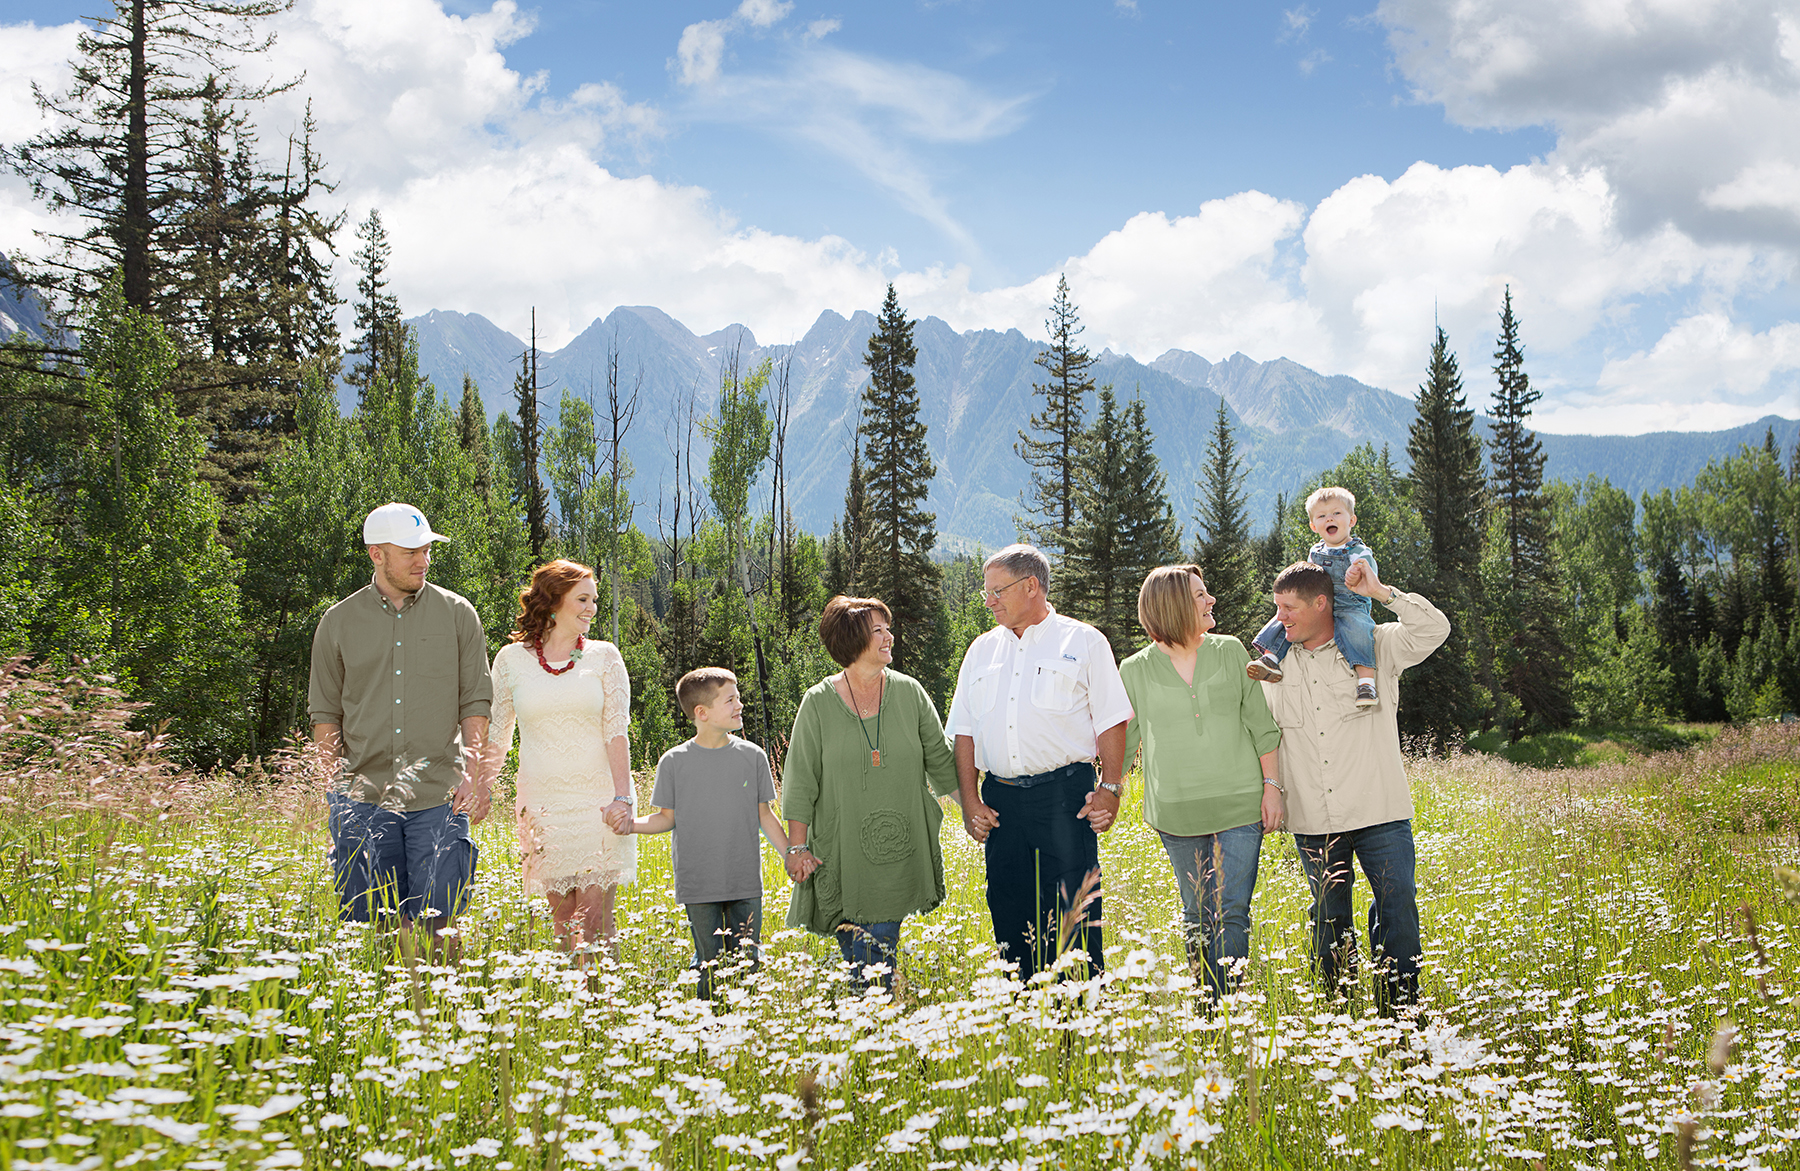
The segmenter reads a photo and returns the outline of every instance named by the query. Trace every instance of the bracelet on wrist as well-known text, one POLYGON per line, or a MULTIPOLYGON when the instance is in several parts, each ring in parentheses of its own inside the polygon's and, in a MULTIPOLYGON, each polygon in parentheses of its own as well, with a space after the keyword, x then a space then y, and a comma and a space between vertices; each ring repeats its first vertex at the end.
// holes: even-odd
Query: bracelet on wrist
POLYGON ((786 852, 787 856, 802 852, 811 853, 810 845, 803 843, 788 846, 786 852))
POLYGON ((1263 780, 1264 785, 1270 786, 1274 787, 1277 791, 1285 794, 1285 789, 1282 784, 1273 778, 1268 777, 1264 777, 1263 780))

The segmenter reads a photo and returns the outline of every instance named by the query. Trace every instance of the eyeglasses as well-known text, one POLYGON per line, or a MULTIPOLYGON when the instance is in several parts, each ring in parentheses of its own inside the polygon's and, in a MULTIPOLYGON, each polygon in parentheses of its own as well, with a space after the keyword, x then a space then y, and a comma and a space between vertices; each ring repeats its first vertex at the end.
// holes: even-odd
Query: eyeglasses
POLYGON ((1029 575, 1014 580, 996 589, 983 589, 982 594, 987 601, 997 601, 1004 592, 1023 581, 1028 580, 1029 575))

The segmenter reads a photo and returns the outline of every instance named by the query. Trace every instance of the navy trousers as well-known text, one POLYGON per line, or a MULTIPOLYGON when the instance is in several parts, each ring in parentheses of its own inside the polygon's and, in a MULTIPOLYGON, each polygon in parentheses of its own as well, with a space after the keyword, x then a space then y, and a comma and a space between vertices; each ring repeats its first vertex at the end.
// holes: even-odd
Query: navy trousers
POLYGON ((1095 785, 1094 767, 1086 763, 1067 767, 1058 778, 1023 789, 988 777, 981 788, 982 801, 997 813, 999 821, 985 843, 988 903, 995 936, 1005 959, 1018 961, 1021 981, 1052 965, 1059 953, 1060 932, 1065 919, 1072 920, 1065 948, 1084 950, 1095 973, 1103 969, 1101 900, 1097 897, 1084 908, 1072 911, 1071 905, 1085 877, 1099 871, 1097 836, 1086 821, 1077 816, 1095 785))

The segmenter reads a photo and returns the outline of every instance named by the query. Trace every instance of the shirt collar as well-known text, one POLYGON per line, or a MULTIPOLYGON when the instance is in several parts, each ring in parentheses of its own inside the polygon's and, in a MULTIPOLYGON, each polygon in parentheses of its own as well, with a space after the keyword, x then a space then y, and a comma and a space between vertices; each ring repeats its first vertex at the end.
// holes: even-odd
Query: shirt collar
POLYGON ((1000 627, 1007 635, 1014 638, 1017 645, 1022 648, 1032 646, 1042 637, 1042 633, 1058 616, 1054 608, 1046 603, 1047 612, 1046 617, 1026 629, 1025 634, 1015 636, 1009 627, 1000 627))
MULTIPOLYGON (((376 576, 372 573, 369 585, 371 591, 380 606, 385 610, 392 612, 393 609, 386 596, 378 586, 376 576)), ((405 612, 416 602, 423 590, 423 584, 419 590, 407 594, 400 608, 400 612, 405 612)))

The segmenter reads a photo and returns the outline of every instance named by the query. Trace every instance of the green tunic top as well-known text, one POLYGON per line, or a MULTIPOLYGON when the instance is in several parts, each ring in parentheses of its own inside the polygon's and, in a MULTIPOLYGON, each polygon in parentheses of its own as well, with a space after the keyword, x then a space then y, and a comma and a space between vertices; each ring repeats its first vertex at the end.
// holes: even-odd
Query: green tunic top
POLYGON ((943 814, 934 794, 948 794, 958 788, 953 752, 935 707, 921 685, 911 677, 888 670, 879 717, 860 721, 827 679, 810 688, 801 699, 782 771, 781 804, 784 818, 808 825, 807 843, 821 864, 812 877, 794 888, 786 923, 832 937, 840 924, 900 921, 908 914, 934 909, 946 896, 939 832, 943 814), (879 728, 880 767, 873 765, 871 747, 879 728))
POLYGON ((1259 756, 1276 748, 1282 737, 1260 686, 1246 675, 1247 652, 1237 638, 1209 633, 1198 646, 1192 685, 1184 682, 1166 653, 1151 644, 1121 663, 1120 673, 1135 713, 1127 728, 1127 763, 1142 744, 1145 783, 1144 818, 1154 829, 1176 836, 1197 836, 1221 832, 1261 820, 1262 778, 1259 756))

